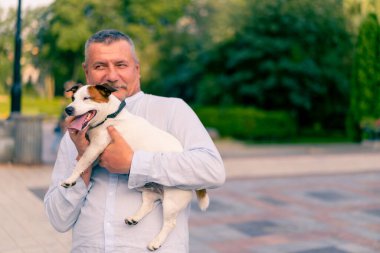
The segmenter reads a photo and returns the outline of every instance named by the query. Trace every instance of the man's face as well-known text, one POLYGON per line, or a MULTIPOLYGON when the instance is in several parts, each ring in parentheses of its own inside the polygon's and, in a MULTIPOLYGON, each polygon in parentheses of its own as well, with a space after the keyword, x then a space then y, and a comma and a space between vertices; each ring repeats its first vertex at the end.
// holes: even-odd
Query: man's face
POLYGON ((107 82, 119 90, 113 93, 113 94, 121 100, 134 94, 140 91, 140 67, 138 63, 136 63, 133 57, 129 43, 126 41, 120 40, 122 41, 116 41, 108 45, 101 43, 91 43, 87 52, 87 62, 83 64, 83 66, 86 76, 87 83, 93 85, 107 82))

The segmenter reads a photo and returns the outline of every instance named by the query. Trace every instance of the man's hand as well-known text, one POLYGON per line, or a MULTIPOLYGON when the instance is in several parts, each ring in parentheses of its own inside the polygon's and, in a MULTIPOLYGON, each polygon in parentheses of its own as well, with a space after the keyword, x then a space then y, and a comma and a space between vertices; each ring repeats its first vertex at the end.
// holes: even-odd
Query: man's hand
MULTIPOLYGON (((80 158, 82 156, 89 144, 89 142, 86 138, 85 136, 87 131, 87 129, 82 131, 73 130, 71 129, 66 130, 69 132, 70 137, 75 145, 78 152, 78 158, 80 158)), ((74 119, 74 117, 72 116, 70 116, 65 119, 65 123, 66 127, 67 128, 74 119)))
POLYGON ((120 134, 112 125, 107 128, 109 134, 111 138, 111 142, 106 148, 103 152, 100 157, 100 165, 105 168, 112 173, 125 174, 129 173, 132 161, 133 155, 134 153, 132 149, 129 145, 120 134))

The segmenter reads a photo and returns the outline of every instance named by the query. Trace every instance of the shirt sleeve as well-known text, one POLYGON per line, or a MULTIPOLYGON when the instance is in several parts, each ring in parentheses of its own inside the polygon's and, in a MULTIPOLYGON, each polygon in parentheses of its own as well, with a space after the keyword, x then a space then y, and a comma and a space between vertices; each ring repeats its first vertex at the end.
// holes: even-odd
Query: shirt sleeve
POLYGON ((225 171, 222 159, 218 151, 205 128, 193 110, 182 100, 176 99, 171 108, 171 117, 168 118, 168 132, 175 136, 183 144, 184 151, 180 153, 162 153, 156 152, 136 151, 133 158, 129 178, 129 188, 143 187, 146 183, 153 182, 167 186, 173 186, 185 189, 203 189, 219 187, 225 182, 225 171))
POLYGON ((62 187, 61 184, 67 177, 69 177, 76 164, 76 160, 74 158, 78 155, 74 145, 67 134, 65 134, 61 142, 56 161, 53 170, 51 183, 47 192, 44 198, 44 202, 45 210, 51 223, 56 230, 60 232, 64 232, 70 229, 76 221, 84 202, 88 192, 92 185, 91 182, 88 187, 87 187, 81 177, 77 181, 73 187, 67 188, 62 187))

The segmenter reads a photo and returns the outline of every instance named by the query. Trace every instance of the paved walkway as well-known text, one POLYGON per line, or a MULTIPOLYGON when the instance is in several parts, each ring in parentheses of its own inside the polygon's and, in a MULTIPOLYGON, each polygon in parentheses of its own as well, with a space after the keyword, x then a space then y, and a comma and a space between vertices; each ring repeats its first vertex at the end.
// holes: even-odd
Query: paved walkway
POLYGON ((191 221, 191 252, 224 253, 238 252, 273 253, 373 253, 380 252, 380 172, 321 176, 309 176, 278 178, 250 178, 239 180, 229 180, 223 188, 215 190, 211 194, 212 199, 210 209, 205 213, 197 212, 195 206, 191 221))
MULTIPOLYGON (((211 203, 208 212, 200 212, 194 202, 190 222, 190 253, 332 253, 376 253, 380 251, 380 150, 372 145, 272 145, 246 146, 240 143, 222 141, 216 143, 224 158, 228 178, 226 184, 218 189, 210 190, 211 203)), ((0 253, 69 252, 71 239, 71 233, 57 233, 49 224, 43 210, 42 198, 49 184, 54 154, 49 151, 53 137, 49 125, 45 127, 44 154, 45 166, 24 166, 8 164, 0 164, 0 178, 4 181, 0 186, 0 253)))

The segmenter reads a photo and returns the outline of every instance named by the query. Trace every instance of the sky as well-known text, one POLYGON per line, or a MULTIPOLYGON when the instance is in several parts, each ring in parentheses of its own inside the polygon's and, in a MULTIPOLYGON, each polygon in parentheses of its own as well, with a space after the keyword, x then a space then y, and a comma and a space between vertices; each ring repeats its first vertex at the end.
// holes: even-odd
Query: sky
MULTIPOLYGON (((28 7, 35 7, 39 6, 48 5, 54 1, 55 0, 21 0, 22 2, 22 6, 23 8, 28 7)), ((18 4, 18 0, 0 0, 0 5, 2 9, 6 9, 10 7, 16 8, 18 4)))

